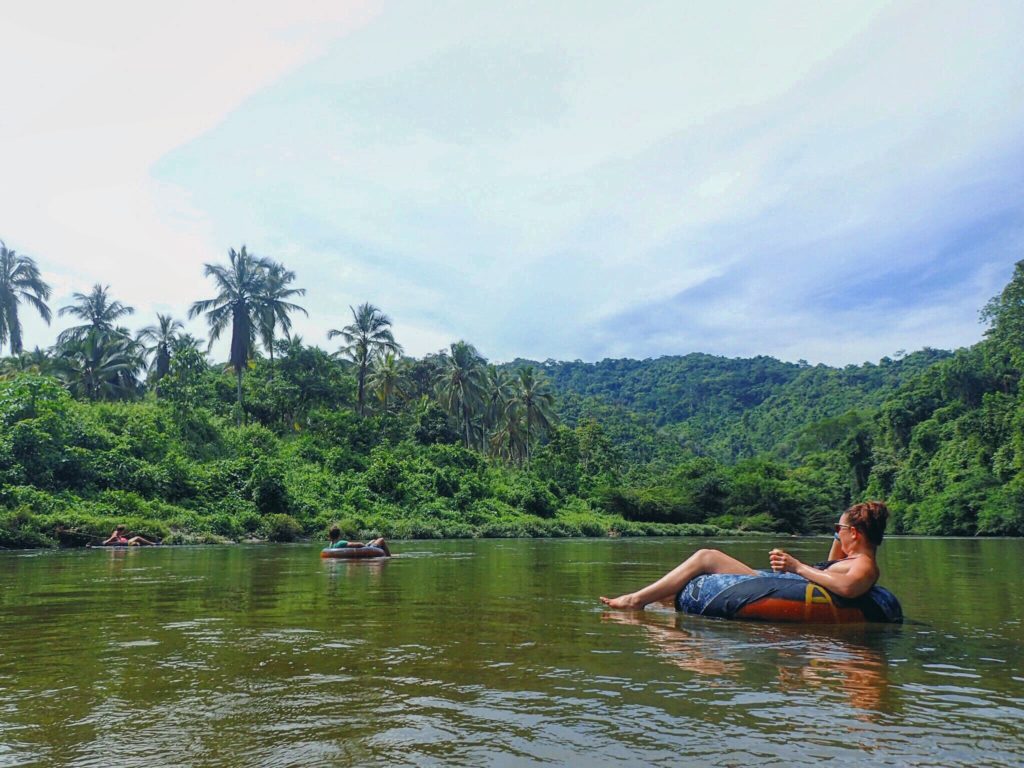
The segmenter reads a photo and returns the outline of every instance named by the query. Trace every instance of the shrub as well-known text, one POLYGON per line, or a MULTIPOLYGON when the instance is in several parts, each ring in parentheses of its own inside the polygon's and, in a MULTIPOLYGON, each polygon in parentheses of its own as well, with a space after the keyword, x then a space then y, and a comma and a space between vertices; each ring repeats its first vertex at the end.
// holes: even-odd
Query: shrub
POLYGON ((779 522, 773 518, 767 513, 763 512, 741 519, 738 529, 744 531, 773 532, 779 531, 779 522))
POLYGON ((710 525, 716 526, 722 529, 735 529, 738 527, 736 517, 731 514, 724 514, 712 518, 707 521, 710 525))
POLYGON ((414 438, 420 445, 451 444, 457 443, 460 439, 459 433, 451 427, 447 413, 434 403, 429 403, 417 413, 413 434, 414 438))
POLYGON ((216 535, 230 539, 236 540, 241 537, 244 531, 238 520, 228 514, 222 512, 210 516, 209 521, 209 527, 211 532, 216 535))
POLYGON ((183 454, 177 451, 172 451, 163 457, 157 468, 156 475, 161 495, 169 501, 179 501, 194 498, 198 492, 197 469, 183 454))
POLYGON ((401 501, 404 495, 404 484, 405 474, 402 466, 390 453, 375 451, 371 464, 364 477, 367 487, 372 491, 385 499, 393 501, 401 501))
POLYGON ((162 543, 172 545, 222 544, 232 543, 229 539, 219 534, 206 532, 198 532, 174 531, 164 538, 162 543))
POLYGON ((279 515, 286 514, 290 510, 289 495, 285 484, 284 467, 280 461, 272 459, 261 459, 256 462, 252 469, 246 489, 251 499, 263 514, 279 515))
POLYGON ((240 456, 253 460, 276 455, 279 445, 278 439, 271 430, 258 424, 251 424, 246 426, 228 429, 227 434, 231 444, 240 456))
POLYGON ((53 540, 43 535, 39 530, 39 521, 29 510, 22 508, 16 511, 5 514, 0 514, 0 547, 19 548, 40 548, 53 546, 53 540))
POLYGON ((293 518, 286 514, 272 514, 264 520, 262 530, 264 538, 272 542, 291 542, 297 540, 302 534, 302 526, 293 518))
POLYGON ((525 513, 545 518, 554 515, 556 500, 549 490, 538 481, 532 478, 527 478, 519 486, 514 495, 515 504, 525 513))

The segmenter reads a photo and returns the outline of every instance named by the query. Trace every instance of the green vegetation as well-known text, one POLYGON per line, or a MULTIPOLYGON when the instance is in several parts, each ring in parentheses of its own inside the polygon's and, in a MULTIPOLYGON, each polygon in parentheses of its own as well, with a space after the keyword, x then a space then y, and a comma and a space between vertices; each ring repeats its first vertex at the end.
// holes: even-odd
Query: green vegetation
POLYGON ((35 308, 48 325, 53 315, 46 302, 50 296, 50 288, 42 279, 38 268, 33 259, 19 255, 0 240, 0 348, 8 343, 11 354, 15 356, 20 355, 23 350, 21 323, 19 316, 19 308, 22 300, 35 308))
POLYGON ((698 354, 644 361, 607 360, 594 364, 520 361, 494 366, 466 340, 421 359, 404 358, 386 314, 369 303, 352 308, 352 323, 332 333, 345 343, 334 356, 291 334, 297 276, 276 262, 232 249, 226 265, 206 265, 218 293, 191 306, 191 316, 206 315, 212 341, 231 328, 228 366, 213 364, 178 320, 163 314, 135 336, 118 323, 134 311, 100 285, 60 310, 83 321, 62 333, 52 350, 21 351, 18 301, 27 301, 47 319, 49 290, 30 259, 0 249, 0 339, 16 353, 0 361, 0 547, 77 546, 107 535, 118 521, 146 537, 184 543, 261 538, 280 542, 319 535, 336 522, 348 537, 580 536, 718 533, 722 531, 823 532, 843 507, 862 498, 885 498, 893 510, 896 533, 1024 535, 1024 411, 1019 384, 1024 364, 1024 261, 1005 290, 982 311, 990 330, 978 345, 951 353, 932 350, 841 369, 761 358, 734 360, 698 354))

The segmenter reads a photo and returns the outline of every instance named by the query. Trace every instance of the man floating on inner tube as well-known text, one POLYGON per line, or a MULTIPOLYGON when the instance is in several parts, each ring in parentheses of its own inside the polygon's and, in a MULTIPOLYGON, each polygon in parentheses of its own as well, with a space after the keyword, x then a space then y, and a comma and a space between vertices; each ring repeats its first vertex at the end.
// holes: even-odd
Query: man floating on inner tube
MULTIPOLYGON (((876 559, 876 549, 882 542, 889 513, 884 503, 872 501, 855 505, 846 510, 835 525, 835 534, 828 561, 813 566, 805 564, 780 549, 770 550, 770 567, 775 574, 793 574, 826 590, 841 601, 852 601, 867 594, 875 584, 880 574, 876 559)), ((729 574, 743 576, 759 576, 764 575, 718 550, 701 549, 657 581, 637 591, 614 598, 600 597, 602 603, 614 609, 641 610, 649 603, 681 596, 689 583, 698 577, 713 574, 729 574)), ((808 604, 812 604, 814 588, 808 585, 808 604)), ((831 608, 831 597, 822 593, 831 608)), ((758 619, 766 616, 751 616, 758 619)))
POLYGON ((384 556, 390 557, 391 553, 386 541, 383 537, 377 538, 365 543, 357 541, 346 541, 341 538, 341 532, 338 526, 333 526, 329 532, 330 543, 326 549, 328 550, 352 548, 354 549, 370 547, 376 548, 382 550, 384 556))

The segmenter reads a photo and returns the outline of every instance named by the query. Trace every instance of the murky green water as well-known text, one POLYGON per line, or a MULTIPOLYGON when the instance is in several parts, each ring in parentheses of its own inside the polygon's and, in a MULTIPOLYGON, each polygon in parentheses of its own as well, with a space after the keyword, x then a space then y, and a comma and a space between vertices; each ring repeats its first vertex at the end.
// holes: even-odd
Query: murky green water
MULTIPOLYGON (((883 583, 898 594, 912 623, 898 628, 786 627, 686 617, 658 608, 634 615, 605 613, 595 597, 635 588, 674 565, 696 546, 717 546, 761 567, 773 540, 623 540, 398 542, 398 557, 386 562, 320 561, 315 546, 285 546, 0 553, 0 765, 186 766, 625 764, 791 765, 837 758, 876 765, 1024 765, 1024 541, 890 539, 882 549, 883 583)), ((789 551, 810 561, 824 558, 827 540, 786 541, 789 551)))

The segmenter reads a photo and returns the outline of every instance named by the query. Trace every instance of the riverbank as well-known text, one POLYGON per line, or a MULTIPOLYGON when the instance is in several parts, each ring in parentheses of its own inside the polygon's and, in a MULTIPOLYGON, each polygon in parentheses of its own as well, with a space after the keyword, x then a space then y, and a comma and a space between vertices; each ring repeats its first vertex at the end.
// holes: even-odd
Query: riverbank
POLYGON ((355 521, 335 520, 320 528, 308 529, 288 515, 271 515, 240 535, 230 536, 211 529, 209 517, 191 520, 197 527, 187 528, 168 521, 103 516, 90 519, 80 518, 76 524, 68 525, 68 514, 36 515, 23 510, 17 513, 0 516, 0 549, 79 548, 104 541, 116 525, 123 524, 131 534, 158 541, 165 545, 189 545, 247 543, 273 543, 326 540, 329 527, 339 524, 345 537, 354 540, 366 540, 380 536, 395 540, 428 539, 547 538, 645 537, 649 536, 704 537, 727 535, 746 535, 753 532, 724 529, 710 524, 679 524, 636 522, 613 516, 567 514, 548 519, 523 516, 477 523, 423 518, 355 521))

